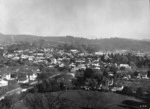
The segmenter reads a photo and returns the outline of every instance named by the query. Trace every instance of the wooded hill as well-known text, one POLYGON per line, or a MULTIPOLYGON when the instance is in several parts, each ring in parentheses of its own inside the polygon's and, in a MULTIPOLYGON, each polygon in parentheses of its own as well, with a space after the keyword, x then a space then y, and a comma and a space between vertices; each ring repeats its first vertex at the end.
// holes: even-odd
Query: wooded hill
POLYGON ((41 44, 49 44, 53 46, 54 45, 60 48, 61 49, 74 49, 87 50, 93 52, 91 51, 106 50, 115 50, 117 49, 136 50, 150 51, 150 41, 142 40, 137 40, 121 38, 112 38, 96 39, 92 39, 82 38, 70 36, 43 36, 25 35, 8 35, 0 34, 0 41, 1 45, 3 43, 23 42, 37 42, 41 44))

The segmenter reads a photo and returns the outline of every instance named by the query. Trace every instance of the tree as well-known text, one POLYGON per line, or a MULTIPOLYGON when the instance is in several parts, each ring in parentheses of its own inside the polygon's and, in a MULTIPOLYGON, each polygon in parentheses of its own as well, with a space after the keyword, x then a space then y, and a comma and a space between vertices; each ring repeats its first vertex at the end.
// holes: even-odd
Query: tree
POLYGON ((136 68, 137 68, 135 62, 131 61, 129 61, 129 64, 134 71, 136 68))
POLYGON ((104 70, 103 75, 104 77, 108 77, 108 73, 107 70, 104 70))
POLYGON ((4 95, 8 90, 8 87, 1 87, 0 90, 0 96, 4 95))
POLYGON ((128 59, 127 56, 122 56, 122 63, 127 64, 128 63, 128 59))
POLYGON ((136 94, 137 97, 141 97, 145 94, 143 94, 143 90, 142 87, 139 87, 138 89, 137 87, 136 94))
POLYGON ((98 83, 96 79, 88 78, 90 79, 86 79, 85 84, 91 88, 92 89, 96 89, 98 87, 98 83))
POLYGON ((46 105, 44 99, 45 101, 44 96, 45 95, 38 93, 40 94, 36 93, 32 93, 34 94, 30 93, 26 95, 23 100, 24 100, 24 101, 26 105, 29 109, 46 109, 46 105))
POLYGON ((132 89, 133 88, 129 87, 125 86, 122 91, 122 94, 128 95, 132 95, 133 94, 132 89))
POLYGON ((33 90, 29 91, 31 92, 34 91, 32 92, 37 92, 44 93, 49 92, 60 91, 60 86, 58 82, 56 81, 58 80, 43 80, 42 82, 34 86, 33 90))
POLYGON ((85 80, 87 78, 92 78, 94 75, 94 70, 90 69, 92 68, 87 68, 84 72, 84 76, 85 80))
POLYGON ((6 97, 0 101, 0 109, 14 109, 15 105, 15 103, 16 103, 20 100, 20 96, 15 94, 15 95, 8 96, 4 96, 6 97))
POLYGON ((135 71, 133 75, 136 77, 139 75, 139 72, 135 71))
POLYGON ((37 82, 43 81, 47 79, 49 77, 47 73, 38 73, 37 78, 35 78, 39 81, 37 82))
POLYGON ((149 72, 148 70, 147 75, 150 79, 150 71, 149 72))
POLYGON ((115 65, 113 65, 110 67, 110 71, 114 73, 116 73, 118 69, 115 65))
POLYGON ((96 91, 85 91, 87 92, 82 91, 78 91, 78 92, 81 97, 81 99, 83 99, 82 105, 80 107, 84 109, 106 109, 107 108, 107 104, 110 103, 113 97, 112 98, 113 95, 108 97, 108 98, 104 95, 106 94, 96 91))
POLYGON ((29 93, 24 97, 24 101, 28 108, 31 109, 71 109, 72 105, 70 104, 74 104, 70 102, 72 101, 68 99, 62 97, 63 93, 59 92, 61 93, 59 93, 55 95, 51 93, 43 93, 45 94, 37 93, 29 93))
POLYGON ((94 78, 99 82, 97 83, 101 83, 103 78, 102 71, 96 71, 94 75, 94 78))

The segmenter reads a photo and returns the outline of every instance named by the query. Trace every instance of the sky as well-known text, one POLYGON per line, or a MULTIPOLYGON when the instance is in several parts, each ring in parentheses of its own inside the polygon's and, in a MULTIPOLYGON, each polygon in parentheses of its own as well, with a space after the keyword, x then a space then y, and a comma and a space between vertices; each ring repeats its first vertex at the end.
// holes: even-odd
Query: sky
POLYGON ((150 38, 150 11, 149 0, 0 0, 0 33, 7 34, 27 34, 45 36, 63 36, 70 35, 79 37, 92 38, 102 38, 117 37, 124 38, 141 39, 145 39, 150 38))

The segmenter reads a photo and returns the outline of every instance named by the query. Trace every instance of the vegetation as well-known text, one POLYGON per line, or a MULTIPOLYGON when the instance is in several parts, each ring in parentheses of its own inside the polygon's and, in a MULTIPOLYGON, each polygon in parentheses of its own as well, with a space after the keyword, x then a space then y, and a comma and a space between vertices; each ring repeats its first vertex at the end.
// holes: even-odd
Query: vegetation
MULTIPOLYGON (((115 49, 139 50, 139 49, 148 50, 150 45, 148 41, 143 49, 142 46, 144 45, 143 41, 139 41, 124 39, 115 38, 107 39, 102 39, 92 40, 81 38, 77 38, 70 36, 58 38, 56 37, 34 38, 29 41, 30 38, 35 36, 30 36, 24 39, 26 42, 18 42, 17 38, 15 38, 17 43, 7 46, 4 49, 6 57, 3 56, 3 50, 0 61, 1 63, 0 67, 1 67, 0 73, 14 73, 18 77, 16 81, 21 77, 29 76, 29 74, 35 72, 37 73, 37 77, 35 81, 36 85, 23 84, 30 89, 26 92, 21 94, 21 96, 8 96, 0 102, 0 108, 9 109, 14 109, 16 103, 21 103, 25 105, 28 109, 79 109, 101 109, 112 108, 112 101, 116 106, 118 105, 113 102, 117 101, 121 101, 121 97, 129 97, 133 96, 138 98, 143 99, 148 103, 150 101, 149 90, 150 86, 149 83, 149 79, 145 77, 145 80, 140 77, 143 72, 142 70, 146 69, 146 73, 149 78, 150 76, 150 72, 148 69, 150 69, 150 58, 147 56, 140 57, 130 53, 126 54, 114 54, 112 53, 99 56, 94 54, 95 51, 104 50, 117 50, 115 49), (120 88, 120 86, 124 86, 123 90, 117 92, 120 94, 113 93, 109 91, 113 88, 120 88), (21 59, 22 53, 26 56, 35 59, 31 60, 25 59, 21 59), (76 62, 77 60, 81 61, 85 64, 85 68, 81 68, 77 65, 83 65, 79 63, 81 62, 76 62), (17 54, 15 50, 24 50, 25 52, 17 54), (76 49, 80 52, 76 53, 73 53, 69 50, 76 49), (124 64, 128 66, 128 68, 124 67, 125 66, 120 67, 120 64, 124 64), (6 58, 8 54, 14 56, 11 58, 6 58), (116 98, 112 95, 117 95, 117 100, 113 100, 116 98), (75 70, 70 67, 74 66, 75 70), (49 51, 45 51, 48 47, 49 51), (37 56, 38 52, 41 55, 37 56), (107 93, 103 92, 107 90, 107 93), (83 57, 82 53, 85 54, 83 57), (49 49, 51 47, 54 49, 49 49), (14 59, 14 57, 19 59, 14 59)), ((14 85, 12 81, 8 86, 12 89, 18 87, 18 83, 14 85)), ((4 88, 0 91, 2 96, 9 88, 4 88)), ((19 41, 22 40, 20 36, 19 41)))
MULTIPOLYGON (((11 35, 7 35, 1 34, 2 39, 1 42, 1 43, 10 42, 10 43, 15 41, 16 42, 25 42, 30 43, 34 42, 35 43, 31 45, 33 46, 40 47, 40 46, 49 47, 59 47, 59 48, 68 50, 71 49, 78 49, 82 51, 87 51, 91 52, 99 50, 114 50, 118 49, 135 50, 142 50, 149 51, 150 49, 150 42, 148 41, 144 41, 134 40, 119 38, 101 39, 92 39, 92 40, 84 38, 79 38, 71 36, 61 37, 44 37, 28 35, 13 35, 14 39, 15 40, 12 40, 11 35)), ((29 47, 30 44, 26 44, 24 45, 29 47)), ((17 49, 16 46, 15 49, 17 49)))

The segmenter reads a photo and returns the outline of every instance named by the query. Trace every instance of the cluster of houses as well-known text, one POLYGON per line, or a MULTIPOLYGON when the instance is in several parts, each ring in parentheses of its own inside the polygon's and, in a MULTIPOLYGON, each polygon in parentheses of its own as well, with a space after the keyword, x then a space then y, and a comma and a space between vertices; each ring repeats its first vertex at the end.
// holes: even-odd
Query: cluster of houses
POLYGON ((2 68, 1 67, 0 78, 0 87, 7 86, 8 86, 9 82, 13 81, 14 80, 18 82, 16 83, 28 83, 36 80, 36 79, 38 72, 39 69, 37 68, 36 70, 35 67, 33 71, 33 68, 32 70, 30 69, 25 71, 24 69, 31 68, 32 68, 34 67, 27 66, 23 66, 23 70, 21 67, 15 68, 17 69, 12 70, 9 68, 8 67, 2 69, 2 68), (7 70, 9 71, 6 72, 4 71, 7 70), (2 70, 4 69, 5 69, 6 70, 2 70))
MULTIPOLYGON (((109 59, 109 57, 108 53, 102 52, 97 52, 93 54, 89 53, 82 53, 75 49, 68 51, 54 49, 46 48, 45 49, 41 49, 33 50, 29 49, 23 50, 17 50, 13 52, 15 53, 3 53, 3 56, 6 58, 13 60, 17 62, 19 60, 23 62, 25 62, 40 65, 41 63, 45 65, 46 67, 51 68, 55 67, 56 68, 65 68, 65 67, 69 68, 69 74, 73 75, 74 78, 81 77, 85 76, 84 75, 84 70, 87 68, 91 68, 98 71, 99 73, 103 73, 101 71, 101 69, 105 68, 106 69, 112 66, 115 66, 117 69, 117 74, 124 74, 122 77, 122 79, 128 80, 132 78, 131 73, 127 73, 132 71, 132 67, 127 64, 121 64, 117 65, 116 63, 108 63, 101 61, 101 56, 104 55, 104 59, 109 59), (123 67, 123 71, 122 69, 123 67)), ((16 69, 13 73, 5 73, 4 71, 2 76, 1 74, 0 81, 0 87, 7 86, 9 81, 13 80, 14 79, 18 81, 18 83, 27 83, 32 80, 33 81, 35 81, 37 76, 37 72, 40 72, 39 68, 34 69, 34 72, 31 66, 28 71, 28 66, 26 70, 26 72, 23 70, 17 71, 17 68, 16 69)), ((147 73, 139 73, 139 75, 135 78, 142 79, 149 79, 147 75, 147 73)), ((118 90, 122 90, 123 88, 123 86, 113 87, 112 91, 118 90)), ((108 79, 109 86, 113 86, 114 83, 111 78, 110 80, 108 79)), ((110 77, 114 75, 114 72, 110 72, 110 70, 108 73, 110 77)), ((126 53, 126 51, 121 51, 124 53, 126 53)), ((117 53, 119 52, 117 51, 116 51, 117 53)))

